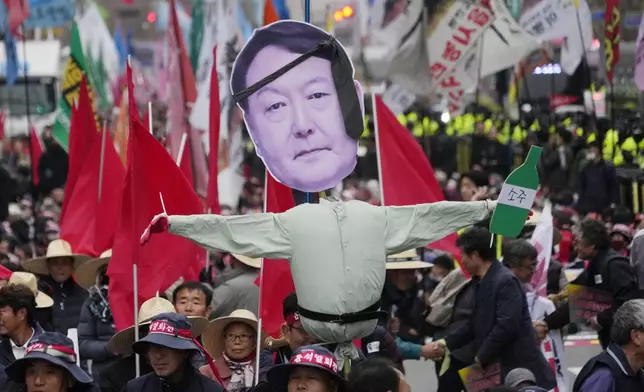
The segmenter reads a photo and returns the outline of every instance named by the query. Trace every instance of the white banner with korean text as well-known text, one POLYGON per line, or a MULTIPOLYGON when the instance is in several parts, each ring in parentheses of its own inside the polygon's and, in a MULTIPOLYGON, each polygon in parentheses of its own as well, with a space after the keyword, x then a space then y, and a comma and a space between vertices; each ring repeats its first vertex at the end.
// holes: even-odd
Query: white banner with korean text
POLYGON ((637 86, 640 91, 644 91, 644 16, 642 16, 640 23, 636 44, 635 69, 634 76, 635 82, 637 86))
POLYGON ((432 76, 432 91, 436 91, 440 87, 441 82, 449 78, 456 67, 464 61, 477 41, 493 23, 494 17, 492 10, 482 5, 458 1, 454 1, 442 10, 440 15, 435 15, 429 22, 427 30, 427 44, 430 69, 432 76))
POLYGON ((389 86, 388 86, 382 95, 382 100, 395 115, 401 114, 409 108, 415 101, 415 95, 409 91, 398 84, 393 83, 389 86))
POLYGON ((574 5, 574 0, 544 0, 522 13, 519 22, 523 29, 542 41, 564 39, 560 62, 565 73, 572 74, 580 63, 584 53, 584 47, 586 51, 591 47, 593 38, 592 23, 592 13, 586 0, 580 0, 578 11, 574 5))
POLYGON ((439 83, 437 91, 446 98, 448 110, 451 114, 460 114, 465 107, 463 99, 466 93, 475 90, 480 79, 504 69, 514 66, 533 51, 539 48, 538 40, 521 28, 517 22, 513 19, 504 0, 491 0, 495 16, 494 21, 475 44, 469 49, 460 62, 448 76, 439 83))

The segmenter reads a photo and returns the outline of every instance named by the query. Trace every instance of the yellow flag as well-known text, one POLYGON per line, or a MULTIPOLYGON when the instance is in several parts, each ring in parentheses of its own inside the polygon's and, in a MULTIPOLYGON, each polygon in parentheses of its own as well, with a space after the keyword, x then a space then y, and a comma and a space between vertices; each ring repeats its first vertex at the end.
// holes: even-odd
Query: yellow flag
POLYGON ((579 9, 580 8, 580 4, 579 0, 574 0, 574 2, 575 8, 579 9))

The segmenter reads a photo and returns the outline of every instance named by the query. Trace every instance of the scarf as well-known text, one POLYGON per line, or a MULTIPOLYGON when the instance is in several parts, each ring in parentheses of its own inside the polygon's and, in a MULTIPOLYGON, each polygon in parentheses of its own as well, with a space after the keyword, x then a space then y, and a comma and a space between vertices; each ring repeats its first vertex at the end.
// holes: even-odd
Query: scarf
POLYGON ((224 353, 223 358, 230 371, 231 377, 226 388, 227 392, 232 392, 243 391, 253 386, 255 369, 253 362, 253 354, 242 361, 234 361, 230 359, 224 353))
POLYGON ((96 285, 90 288, 89 303, 89 309, 94 316, 99 319, 105 324, 113 325, 113 319, 111 310, 107 299, 108 295, 108 286, 104 286, 100 287, 96 285))

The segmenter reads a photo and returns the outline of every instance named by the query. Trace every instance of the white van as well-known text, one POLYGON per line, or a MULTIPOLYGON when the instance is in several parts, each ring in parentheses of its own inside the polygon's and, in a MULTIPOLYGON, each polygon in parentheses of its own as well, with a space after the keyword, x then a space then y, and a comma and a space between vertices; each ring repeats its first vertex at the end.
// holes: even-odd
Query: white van
POLYGON ((14 84, 10 86, 6 84, 6 54, 4 46, 4 42, 0 42, 0 109, 4 110, 8 117, 5 123, 5 133, 7 137, 29 134, 28 119, 40 133, 45 126, 54 124, 60 96, 59 81, 62 76, 61 57, 61 42, 57 40, 28 40, 16 42, 19 71, 18 78, 14 84))

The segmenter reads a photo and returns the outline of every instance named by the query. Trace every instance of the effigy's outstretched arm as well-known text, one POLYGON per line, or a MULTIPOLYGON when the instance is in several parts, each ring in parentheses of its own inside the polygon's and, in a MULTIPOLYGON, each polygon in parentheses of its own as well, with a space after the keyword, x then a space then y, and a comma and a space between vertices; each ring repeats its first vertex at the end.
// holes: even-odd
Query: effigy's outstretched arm
POLYGON ((386 207, 386 228, 385 243, 388 254, 393 254, 414 248, 423 247, 461 229, 474 224, 486 218, 496 205, 495 201, 449 202, 448 200, 434 203, 405 206, 394 206, 386 207))
POLYGON ((280 214, 266 213, 231 216, 224 216, 211 214, 195 215, 173 215, 168 217, 170 233, 187 238, 203 247, 220 252, 235 253, 254 258, 287 259, 291 257, 291 243, 288 233, 282 222, 280 214))

